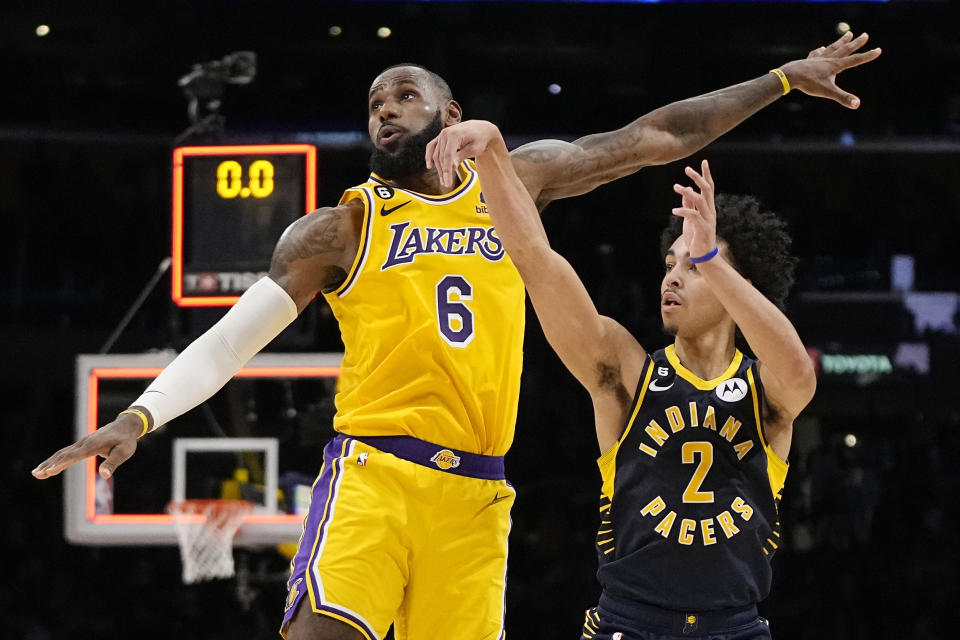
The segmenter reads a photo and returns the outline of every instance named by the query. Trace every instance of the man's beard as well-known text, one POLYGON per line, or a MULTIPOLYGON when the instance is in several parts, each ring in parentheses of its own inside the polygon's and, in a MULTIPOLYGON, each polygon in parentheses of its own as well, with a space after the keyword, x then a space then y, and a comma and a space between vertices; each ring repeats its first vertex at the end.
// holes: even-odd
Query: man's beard
POLYGON ((399 180, 418 173, 426 172, 425 155, 426 147, 429 142, 439 135, 443 128, 440 112, 437 112, 435 118, 418 133, 408 135, 407 139, 401 142, 396 150, 392 152, 381 149, 375 146, 370 154, 369 166, 372 171, 383 178, 391 180, 399 180))

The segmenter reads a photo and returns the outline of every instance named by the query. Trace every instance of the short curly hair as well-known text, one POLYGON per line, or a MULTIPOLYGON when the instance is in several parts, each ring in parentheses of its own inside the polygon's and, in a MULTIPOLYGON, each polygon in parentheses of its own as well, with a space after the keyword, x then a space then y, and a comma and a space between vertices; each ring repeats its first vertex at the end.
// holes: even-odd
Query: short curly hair
MULTIPOLYGON (((754 196, 718 194, 715 200, 717 212, 717 237, 727 244, 727 254, 738 272, 780 309, 784 311, 787 295, 795 280, 794 273, 798 260, 788 252, 792 243, 785 221, 772 212, 762 210, 760 203, 754 196)), ((665 255, 674 242, 682 233, 683 219, 675 215, 661 234, 661 255, 665 255)))

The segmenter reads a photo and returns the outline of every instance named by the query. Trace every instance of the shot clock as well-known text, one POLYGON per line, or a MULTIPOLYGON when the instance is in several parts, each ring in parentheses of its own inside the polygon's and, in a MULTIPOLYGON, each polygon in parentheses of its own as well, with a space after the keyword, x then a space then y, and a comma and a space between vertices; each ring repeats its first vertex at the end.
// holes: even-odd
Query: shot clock
POLYGON ((298 218, 316 207, 316 149, 310 144, 182 147, 173 151, 172 298, 181 307, 227 306, 233 304, 242 293, 267 272, 274 246, 285 228, 298 218))

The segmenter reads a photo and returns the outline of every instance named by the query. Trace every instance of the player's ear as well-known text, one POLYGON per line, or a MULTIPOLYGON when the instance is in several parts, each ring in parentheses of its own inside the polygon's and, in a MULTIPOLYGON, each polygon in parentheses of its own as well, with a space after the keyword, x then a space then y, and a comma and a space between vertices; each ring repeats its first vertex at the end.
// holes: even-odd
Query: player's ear
POLYGON ((445 127, 461 122, 462 118, 462 107, 454 100, 449 100, 444 108, 443 121, 445 127))

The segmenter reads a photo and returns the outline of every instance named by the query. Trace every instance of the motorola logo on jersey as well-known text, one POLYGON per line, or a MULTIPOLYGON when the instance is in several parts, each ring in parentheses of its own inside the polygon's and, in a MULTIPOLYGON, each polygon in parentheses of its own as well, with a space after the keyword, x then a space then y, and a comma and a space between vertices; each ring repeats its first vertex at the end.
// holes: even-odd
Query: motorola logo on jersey
POLYGON ((493 227, 438 228, 432 227, 411 227, 410 220, 389 226, 393 235, 386 260, 380 269, 384 271, 395 266, 412 263, 418 256, 432 254, 455 255, 480 255, 487 260, 493 262, 501 261, 505 254, 505 250, 493 227))
POLYGON ((443 470, 447 470, 458 467, 461 461, 461 458, 448 449, 444 449, 435 453, 430 459, 437 467, 443 470))
POLYGON ((717 397, 726 402, 737 402, 741 400, 746 396, 748 389, 747 383, 742 378, 731 378, 719 384, 715 390, 717 397))

